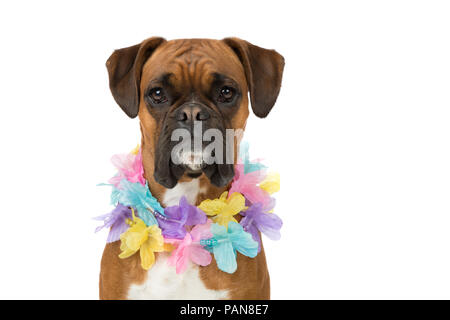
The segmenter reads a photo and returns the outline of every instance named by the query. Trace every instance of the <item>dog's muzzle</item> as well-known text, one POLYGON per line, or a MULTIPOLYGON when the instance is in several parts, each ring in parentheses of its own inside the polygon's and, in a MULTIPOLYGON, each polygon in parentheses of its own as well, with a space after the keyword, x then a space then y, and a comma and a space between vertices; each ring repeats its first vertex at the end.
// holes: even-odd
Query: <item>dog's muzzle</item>
POLYGON ((168 188, 173 188, 181 177, 185 172, 189 175, 195 177, 204 172, 213 184, 217 186, 224 186, 228 184, 234 176, 234 165, 226 162, 225 127, 221 116, 213 110, 202 104, 189 102, 180 106, 171 113, 166 119, 156 149, 154 178, 157 182, 168 188), (211 141, 204 141, 204 133, 210 129, 215 130, 216 133, 220 133, 223 153, 223 159, 217 159, 217 155, 206 148, 211 141))

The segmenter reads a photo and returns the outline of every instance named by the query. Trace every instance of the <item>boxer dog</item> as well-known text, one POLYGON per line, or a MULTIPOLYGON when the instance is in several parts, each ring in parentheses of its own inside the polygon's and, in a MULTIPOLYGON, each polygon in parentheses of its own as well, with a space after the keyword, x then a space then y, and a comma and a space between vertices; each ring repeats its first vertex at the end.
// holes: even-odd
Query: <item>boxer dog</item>
MULTIPOLYGON (((106 63, 112 95, 119 106, 131 118, 140 117, 141 143, 144 172, 151 192, 163 206, 176 205, 184 195, 192 205, 198 205, 202 200, 215 198, 228 189, 234 174, 234 165, 228 163, 197 166, 191 163, 192 158, 187 157, 184 162, 176 166, 171 159, 171 132, 178 128, 192 128, 192 122, 200 122, 203 129, 214 128, 223 132, 227 129, 244 129, 248 115, 248 91, 250 95, 252 111, 260 118, 266 117, 275 103, 280 89, 285 59, 275 51, 262 48, 237 38, 228 38, 221 40, 200 39, 166 40, 159 37, 152 37, 139 44, 114 51, 106 63)), ((123 260, 119 258, 120 240, 106 245, 101 262, 100 285, 100 299, 270 299, 270 284, 264 249, 253 259, 237 253, 237 270, 231 274, 220 271, 214 260, 210 265, 203 267, 192 264, 183 274, 176 274, 175 268, 168 266, 166 260, 169 253, 156 253, 156 263, 147 271, 141 267, 139 253, 123 260)), ((234 162, 237 157, 238 142, 234 141, 234 162)))

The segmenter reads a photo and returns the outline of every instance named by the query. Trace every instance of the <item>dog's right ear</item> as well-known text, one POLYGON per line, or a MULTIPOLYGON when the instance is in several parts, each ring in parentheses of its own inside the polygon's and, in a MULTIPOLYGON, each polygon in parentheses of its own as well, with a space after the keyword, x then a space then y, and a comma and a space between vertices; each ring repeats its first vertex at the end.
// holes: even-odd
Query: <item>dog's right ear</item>
POLYGON ((109 84, 111 92, 115 100, 125 113, 131 118, 135 118, 139 110, 139 95, 140 81, 142 68, 144 64, 158 46, 167 41, 163 38, 157 37, 152 37, 139 44, 129 47, 115 50, 109 58, 106 63, 109 76, 109 84))
POLYGON ((257 117, 264 118, 268 115, 275 103, 280 90, 284 66, 284 57, 274 50, 270 50, 259 47, 239 38, 225 38, 223 40, 236 54, 243 65, 249 88, 252 109, 257 117))

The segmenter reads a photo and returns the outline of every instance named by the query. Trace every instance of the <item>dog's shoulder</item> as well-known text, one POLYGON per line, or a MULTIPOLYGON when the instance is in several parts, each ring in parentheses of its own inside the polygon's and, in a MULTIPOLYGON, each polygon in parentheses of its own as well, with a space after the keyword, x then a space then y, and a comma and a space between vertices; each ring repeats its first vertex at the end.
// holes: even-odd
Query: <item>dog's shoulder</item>
POLYGON ((100 282, 100 299, 107 300, 127 299, 128 290, 132 283, 142 283, 146 278, 146 274, 145 270, 141 268, 139 255, 136 254, 126 259, 121 259, 118 257, 120 253, 120 241, 106 244, 101 261, 100 282))

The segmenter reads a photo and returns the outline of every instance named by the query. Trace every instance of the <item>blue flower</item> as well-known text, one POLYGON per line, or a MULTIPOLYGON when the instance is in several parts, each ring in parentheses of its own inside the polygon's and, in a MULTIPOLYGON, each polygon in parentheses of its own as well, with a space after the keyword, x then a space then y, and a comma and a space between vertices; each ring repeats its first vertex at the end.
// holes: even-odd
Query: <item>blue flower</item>
POLYGON ((152 196, 147 184, 144 186, 138 182, 132 183, 125 179, 122 179, 119 184, 118 188, 114 187, 111 194, 111 200, 112 204, 120 203, 126 206, 132 207, 136 209, 139 217, 144 221, 147 226, 154 225, 158 225, 157 220, 149 209, 150 208, 158 212, 162 215, 164 215, 164 210, 156 198, 152 196))
POLYGON ((211 232, 213 235, 213 245, 211 249, 213 253, 219 269, 228 273, 236 272, 237 266, 236 256, 238 252, 248 257, 253 258, 258 254, 258 243, 252 239, 252 235, 244 231, 243 227, 239 224, 233 221, 228 223, 228 229, 224 226, 220 225, 216 223, 211 225, 211 232))

